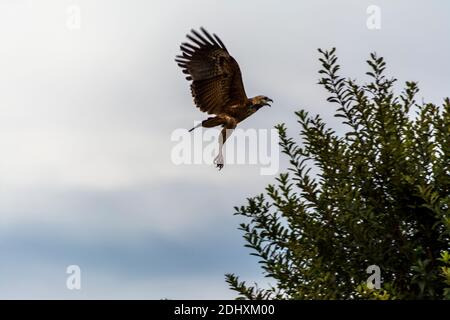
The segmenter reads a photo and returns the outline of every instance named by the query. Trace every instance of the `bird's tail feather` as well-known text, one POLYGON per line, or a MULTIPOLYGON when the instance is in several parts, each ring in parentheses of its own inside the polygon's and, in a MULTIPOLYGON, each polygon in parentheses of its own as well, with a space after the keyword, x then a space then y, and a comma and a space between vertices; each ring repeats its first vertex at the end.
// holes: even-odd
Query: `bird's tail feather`
POLYGON ((195 129, 202 126, 202 123, 200 123, 194 127, 193 128, 188 131, 191 132, 195 129))

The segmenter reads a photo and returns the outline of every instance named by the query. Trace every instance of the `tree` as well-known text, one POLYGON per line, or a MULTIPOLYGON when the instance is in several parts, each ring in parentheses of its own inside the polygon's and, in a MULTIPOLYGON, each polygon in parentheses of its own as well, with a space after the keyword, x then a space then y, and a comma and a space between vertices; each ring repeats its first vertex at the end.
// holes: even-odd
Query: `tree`
POLYGON ((445 99, 441 107, 428 103, 414 101, 419 88, 415 82, 407 82, 404 91, 395 96, 393 87, 396 80, 385 77, 385 60, 372 53, 368 61, 370 82, 363 85, 340 75, 334 47, 331 51, 320 51, 321 77, 319 82, 329 93, 328 101, 337 105, 335 116, 341 119, 347 131, 340 135, 326 125, 319 115, 313 116, 303 110, 296 113, 300 127, 301 144, 288 137, 284 123, 277 126, 282 151, 290 161, 288 171, 277 176, 275 185, 268 185, 265 193, 248 199, 246 205, 235 208, 236 214, 246 218, 246 222, 240 225, 246 244, 259 259, 265 275, 275 282, 274 286, 266 289, 248 285, 233 274, 226 274, 226 280, 232 289, 238 292, 239 298, 252 299, 450 299, 450 208, 450 99, 445 99), (381 290, 369 289, 366 283, 369 276, 365 269, 371 265, 380 266, 382 280, 381 290))

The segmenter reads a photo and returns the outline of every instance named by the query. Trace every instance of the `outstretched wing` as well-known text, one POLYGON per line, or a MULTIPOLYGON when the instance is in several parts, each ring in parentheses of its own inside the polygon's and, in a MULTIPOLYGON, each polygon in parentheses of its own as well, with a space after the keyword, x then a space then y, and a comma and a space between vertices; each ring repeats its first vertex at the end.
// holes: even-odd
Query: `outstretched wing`
POLYGON ((202 34, 194 30, 187 37, 191 42, 182 44, 180 48, 182 52, 175 60, 187 75, 186 80, 192 80, 191 89, 195 104, 200 110, 209 114, 218 114, 226 111, 227 107, 239 104, 244 105, 247 100, 238 63, 229 54, 226 48, 220 39, 214 33, 212 37, 205 29, 201 28, 202 34))

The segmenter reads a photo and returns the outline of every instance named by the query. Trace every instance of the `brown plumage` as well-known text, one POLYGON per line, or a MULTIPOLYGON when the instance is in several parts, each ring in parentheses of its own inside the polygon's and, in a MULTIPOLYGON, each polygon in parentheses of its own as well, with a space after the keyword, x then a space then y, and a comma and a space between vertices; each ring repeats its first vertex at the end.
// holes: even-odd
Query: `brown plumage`
POLYGON ((182 54, 177 56, 175 60, 187 75, 186 79, 192 81, 191 90, 195 105, 202 111, 215 116, 205 120, 198 126, 207 127, 223 126, 220 138, 219 154, 214 161, 220 171, 224 164, 223 160, 222 149, 224 143, 238 123, 250 116, 264 106, 270 106, 271 99, 264 96, 257 96, 253 98, 247 98, 245 91, 239 66, 235 59, 231 56, 220 38, 213 33, 212 37, 205 29, 201 28, 202 33, 192 30, 187 36, 190 42, 183 43, 180 47, 182 54))

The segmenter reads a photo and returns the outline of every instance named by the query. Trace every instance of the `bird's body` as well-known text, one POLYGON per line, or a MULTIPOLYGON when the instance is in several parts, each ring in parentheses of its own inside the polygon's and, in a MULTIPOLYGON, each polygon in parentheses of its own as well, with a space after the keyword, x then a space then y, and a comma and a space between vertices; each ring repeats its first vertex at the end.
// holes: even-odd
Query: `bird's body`
POLYGON ((176 57, 176 61, 186 75, 186 79, 192 81, 191 90, 195 105, 202 111, 214 116, 202 121, 201 126, 208 128, 219 126, 223 127, 220 140, 219 154, 214 162, 220 170, 223 166, 222 147, 226 140, 239 123, 256 112, 263 106, 269 105, 273 101, 265 96, 257 96, 253 98, 247 98, 244 88, 240 69, 238 63, 228 52, 221 40, 215 35, 211 36, 205 29, 201 28, 202 34, 192 29, 192 35, 186 35, 191 43, 183 43, 180 48, 183 54, 176 57))

